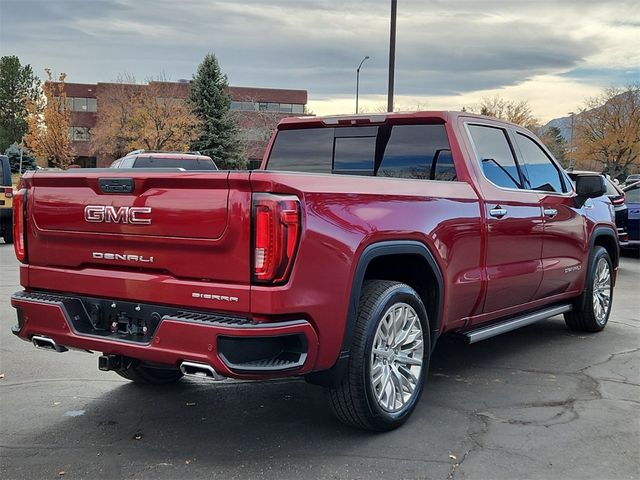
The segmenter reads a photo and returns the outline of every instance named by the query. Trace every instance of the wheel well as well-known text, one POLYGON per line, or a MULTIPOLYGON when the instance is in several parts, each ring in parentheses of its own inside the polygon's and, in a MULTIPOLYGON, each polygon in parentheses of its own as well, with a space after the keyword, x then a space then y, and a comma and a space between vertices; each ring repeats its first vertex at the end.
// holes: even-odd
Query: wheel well
POLYGON ((594 245, 601 246, 606 249, 610 257, 615 269, 618 265, 618 249, 617 240, 610 235, 604 234, 599 234, 594 240, 594 245))
POLYGON ((431 266, 423 256, 415 254, 393 254, 374 258, 367 267, 364 278, 365 281, 371 279, 398 281, 407 284, 417 292, 426 308, 432 334, 432 344, 434 343, 433 332, 439 331, 439 310, 440 296, 438 280, 431 266))

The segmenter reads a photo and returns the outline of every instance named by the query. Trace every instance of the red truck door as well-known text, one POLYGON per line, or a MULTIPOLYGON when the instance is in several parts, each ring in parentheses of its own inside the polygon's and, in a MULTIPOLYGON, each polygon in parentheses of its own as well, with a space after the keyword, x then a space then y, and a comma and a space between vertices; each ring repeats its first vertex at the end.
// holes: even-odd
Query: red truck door
POLYGON ((573 195, 569 181, 542 146, 533 138, 524 132, 512 131, 512 140, 517 149, 519 162, 526 176, 526 188, 540 195, 544 224, 543 246, 541 257, 543 272, 543 279, 533 299, 541 299, 580 288, 579 281, 584 275, 584 262, 588 239, 584 217, 575 206, 573 195))
POLYGON ((478 180, 484 199, 484 212, 487 228, 485 259, 485 266, 487 285, 483 313, 490 313, 521 305, 532 300, 542 279, 541 255, 543 242, 543 220, 539 194, 524 190, 524 178, 515 158, 514 151, 506 130, 493 125, 468 124, 467 128, 473 143, 473 149, 482 173, 478 180))

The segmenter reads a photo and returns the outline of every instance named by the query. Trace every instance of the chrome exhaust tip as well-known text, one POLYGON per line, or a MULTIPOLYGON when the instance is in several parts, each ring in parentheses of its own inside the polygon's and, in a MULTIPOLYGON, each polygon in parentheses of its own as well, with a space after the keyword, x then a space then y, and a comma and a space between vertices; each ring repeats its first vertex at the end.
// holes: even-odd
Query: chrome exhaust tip
POLYGON ((183 361, 180 365, 180 371, 186 376, 196 377, 201 378, 207 378, 216 381, 221 381, 227 379, 215 371, 210 365, 202 363, 196 362, 187 361, 183 361))
POLYGON ((32 338, 33 345, 37 348, 46 350, 50 351, 54 351, 58 353, 62 353, 68 351, 66 347, 59 345, 52 339, 48 337, 40 335, 34 335, 32 338))

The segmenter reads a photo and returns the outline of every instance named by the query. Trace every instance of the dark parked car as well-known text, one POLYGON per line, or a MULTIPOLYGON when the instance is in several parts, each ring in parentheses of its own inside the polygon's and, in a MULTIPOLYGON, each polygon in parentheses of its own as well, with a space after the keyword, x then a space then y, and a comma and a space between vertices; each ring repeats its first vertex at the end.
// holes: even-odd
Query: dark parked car
MULTIPOLYGON (((627 230, 628 212, 628 208, 625 201, 625 194, 623 190, 607 176, 605 176, 607 189, 606 194, 614 207, 616 224, 619 242, 621 247, 625 247, 629 239, 627 230)), ((598 174, 599 172, 580 171, 575 170, 567 172, 569 176, 574 183, 578 175, 583 174, 598 174)))
POLYGON ((197 152, 182 153, 176 152, 148 152, 144 150, 136 150, 113 162, 110 166, 112 168, 180 168, 186 170, 218 170, 218 168, 213 160, 209 156, 202 155, 197 152))
POLYGON ((625 201, 628 208, 628 218, 627 229, 629 241, 626 247, 629 248, 640 249, 640 181, 637 181, 624 187, 625 197, 625 201))
POLYGON ((13 189, 12 184, 10 164, 7 156, 0 155, 0 234, 6 243, 12 243, 13 239, 12 229, 13 217, 12 211, 13 201, 13 189))

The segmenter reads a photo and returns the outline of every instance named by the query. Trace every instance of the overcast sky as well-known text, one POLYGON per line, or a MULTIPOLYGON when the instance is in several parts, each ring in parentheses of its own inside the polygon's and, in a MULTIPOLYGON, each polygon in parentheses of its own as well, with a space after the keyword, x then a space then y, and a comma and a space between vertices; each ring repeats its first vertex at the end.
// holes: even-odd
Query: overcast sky
MULTIPOLYGON (((372 57, 361 70, 361 106, 372 111, 386 105, 390 0, 271 0, 267 1, 195 0, 0 0, 0 50, 2 55, 17 54, 23 63, 30 63, 39 75, 47 67, 67 73, 69 82, 111 81, 121 73, 133 74, 140 81, 163 75, 172 80, 190 78, 207 51, 217 56, 232 85, 306 89, 309 93, 309 107, 317 114, 350 113, 354 107, 356 66, 365 55, 372 57)), ((457 109, 496 94, 515 100, 528 99, 539 118, 545 121, 580 107, 584 98, 595 94, 604 87, 640 81, 640 0, 399 0, 396 71, 396 106, 402 109, 457 109)))

